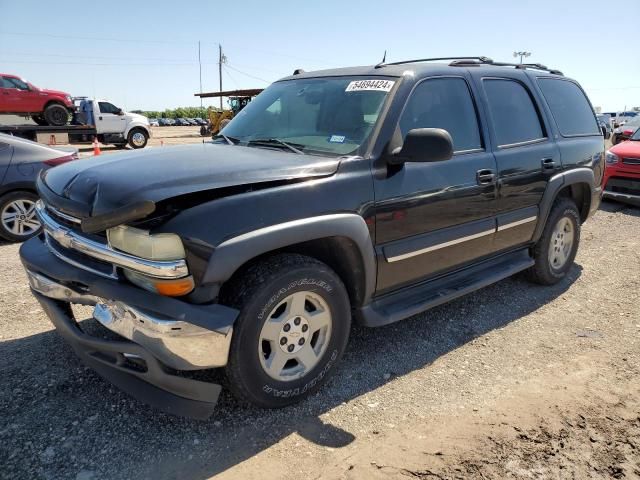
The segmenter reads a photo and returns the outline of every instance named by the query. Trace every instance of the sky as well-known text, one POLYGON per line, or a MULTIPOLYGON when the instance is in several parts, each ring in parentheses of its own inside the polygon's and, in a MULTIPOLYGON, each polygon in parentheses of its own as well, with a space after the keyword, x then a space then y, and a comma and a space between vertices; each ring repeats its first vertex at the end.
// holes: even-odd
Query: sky
MULTIPOLYGON (((227 59, 222 76, 224 90, 263 87, 301 67, 307 71, 335 67, 376 64, 387 50, 387 61, 440 56, 487 56, 495 60, 514 61, 513 51, 531 51, 528 60, 561 70, 581 83, 594 105, 605 111, 618 111, 640 105, 640 54, 637 40, 640 22, 640 0, 628 0, 619 4, 589 0, 483 1, 472 0, 440 1, 419 0, 375 1, 234 1, 170 0, 142 1, 0 0, 0 72, 18 74, 39 87, 66 91, 73 95, 105 98, 124 109, 160 110, 182 106, 199 106, 201 100, 193 95, 200 90, 197 42, 201 43, 202 91, 218 91, 218 49, 220 44, 227 59)), ((204 105, 218 105, 217 100, 204 99, 204 105)))

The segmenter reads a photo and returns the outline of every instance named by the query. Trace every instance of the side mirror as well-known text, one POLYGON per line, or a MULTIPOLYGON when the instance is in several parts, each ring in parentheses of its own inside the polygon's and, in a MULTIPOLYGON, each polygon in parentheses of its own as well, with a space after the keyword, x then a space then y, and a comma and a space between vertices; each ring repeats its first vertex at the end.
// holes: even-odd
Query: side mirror
POLYGON ((120 115, 124 115, 124 111, 122 109, 118 109, 117 113, 115 114, 120 115))
POLYGON ((421 128, 410 130, 405 137, 403 145, 395 149, 390 157, 389 162, 393 164, 401 164, 407 162, 436 162, 450 159, 453 155, 453 144, 451 136, 446 130, 437 128, 421 128))

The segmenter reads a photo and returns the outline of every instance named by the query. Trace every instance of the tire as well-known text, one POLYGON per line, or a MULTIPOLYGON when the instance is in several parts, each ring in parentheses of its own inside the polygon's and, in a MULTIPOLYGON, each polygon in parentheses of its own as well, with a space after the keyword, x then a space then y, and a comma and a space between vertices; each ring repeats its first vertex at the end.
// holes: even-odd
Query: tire
POLYGON ((26 191, 15 191, 0 197, 0 237, 11 242, 22 242, 38 234, 41 230, 41 226, 35 214, 35 203, 39 197, 34 193, 26 191), (22 215, 22 219, 15 218, 22 215))
POLYGON ((226 374, 230 390, 239 399, 264 408, 280 408, 300 401, 320 388, 334 370, 346 347, 351 326, 351 311, 347 292, 340 278, 327 265, 312 258, 296 254, 280 254, 254 264, 227 287, 222 297, 222 303, 240 309, 240 314, 234 326, 226 374), (299 358, 309 362, 308 368, 299 358), (283 368, 276 367, 274 362, 283 368))
POLYGON ((568 198, 561 198, 556 200, 549 215, 541 237, 533 249, 535 264, 526 272, 529 280, 542 285, 552 285, 557 283, 565 277, 573 265, 580 241, 580 215, 574 202, 568 198))
POLYGON ((47 124, 47 122, 42 116, 38 115, 32 115, 31 117, 32 119, 37 125, 42 126, 46 126, 47 124))
POLYGON ((65 106, 60 104, 50 104, 44 109, 43 116, 47 124, 53 126, 62 126, 66 125, 69 119, 69 112, 65 106))
POLYGON ((147 145, 148 139, 148 133, 144 129, 140 128, 134 128, 128 133, 127 141, 130 146, 135 149, 143 148, 147 145))

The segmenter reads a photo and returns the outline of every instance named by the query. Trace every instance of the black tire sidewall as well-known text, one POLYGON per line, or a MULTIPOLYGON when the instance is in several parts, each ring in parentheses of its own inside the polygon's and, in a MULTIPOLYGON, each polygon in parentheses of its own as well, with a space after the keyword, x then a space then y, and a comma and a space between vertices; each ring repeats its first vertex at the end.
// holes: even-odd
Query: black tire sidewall
MULTIPOLYGON (((4 209, 7 204, 20 199, 25 199, 36 202, 40 198, 34 193, 26 191, 15 191, 0 197, 0 213, 4 209)), ((23 242, 36 235, 41 231, 42 227, 28 236, 17 236, 5 229, 4 225, 0 221, 0 238, 4 239, 11 242, 23 242)))
POLYGON ((146 131, 144 129, 140 128, 133 128, 129 133, 127 139, 128 144, 134 149, 138 149, 146 147, 148 140, 148 135, 146 131), (143 145, 141 146, 137 146, 133 144, 132 138, 135 133, 141 133, 144 135, 145 141, 143 145))
POLYGON ((569 201, 560 202, 552 212, 549 218, 541 240, 540 258, 537 260, 542 262, 544 274, 550 279, 558 281, 564 278, 573 265, 579 245, 580 237, 580 217, 578 211, 573 202, 569 201), (560 269, 556 269, 551 266, 548 258, 549 250, 551 247, 551 238, 556 224, 564 217, 568 218, 572 223, 574 230, 574 236, 571 253, 564 265, 560 269))
POLYGON ((259 406, 270 408, 285 406, 300 400, 316 390, 327 378, 339 361, 346 346, 350 329, 350 308, 347 292, 339 279, 331 270, 310 266, 305 266, 292 269, 267 284, 256 292, 243 308, 235 325, 227 370, 231 380, 240 384, 230 386, 232 390, 239 389, 240 396, 259 406), (301 378, 286 382, 275 380, 266 373, 261 365, 258 348, 260 332, 269 314, 284 298, 298 291, 308 291, 321 296, 327 302, 333 319, 331 336, 323 357, 313 369, 301 378))
POLYGON ((52 126, 65 126, 68 122, 68 110, 63 105, 57 104, 52 104, 47 106, 44 111, 43 116, 47 123, 52 126), (63 123, 58 122, 54 120, 55 114, 51 113, 58 110, 64 111, 65 115, 65 119, 63 123))

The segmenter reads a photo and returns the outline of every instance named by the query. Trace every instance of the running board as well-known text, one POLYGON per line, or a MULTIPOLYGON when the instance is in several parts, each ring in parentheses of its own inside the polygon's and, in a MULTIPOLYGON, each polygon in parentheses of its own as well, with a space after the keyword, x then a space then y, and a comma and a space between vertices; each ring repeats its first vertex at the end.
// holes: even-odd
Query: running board
POLYGON ((369 304, 361 308, 356 314, 359 321, 363 326, 374 327, 386 325, 412 316, 477 290, 513 275, 534 265, 534 261, 531 257, 528 249, 523 249, 488 260, 479 264, 409 288, 382 296, 374 300, 369 304))

